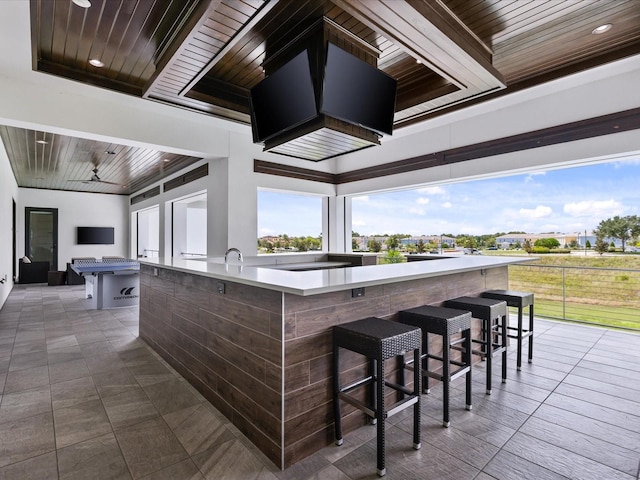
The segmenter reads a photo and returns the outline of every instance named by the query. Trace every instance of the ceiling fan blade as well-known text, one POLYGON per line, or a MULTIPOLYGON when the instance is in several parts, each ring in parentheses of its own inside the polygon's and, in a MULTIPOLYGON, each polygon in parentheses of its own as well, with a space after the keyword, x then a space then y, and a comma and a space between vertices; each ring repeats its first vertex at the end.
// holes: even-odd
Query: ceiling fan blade
POLYGON ((101 180, 99 180, 95 183, 101 183, 106 184, 120 186, 124 186, 118 183, 101 180))

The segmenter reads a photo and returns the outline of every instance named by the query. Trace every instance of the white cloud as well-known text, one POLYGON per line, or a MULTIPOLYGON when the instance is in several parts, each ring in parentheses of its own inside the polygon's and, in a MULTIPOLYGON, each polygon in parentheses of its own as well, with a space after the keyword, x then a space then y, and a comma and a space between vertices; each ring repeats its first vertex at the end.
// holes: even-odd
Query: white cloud
POLYGON ((424 216, 426 213, 424 209, 422 208, 413 207, 408 209, 408 213, 417 215, 424 216))
POLYGON ((622 167, 629 166, 636 166, 640 165, 640 158, 635 158, 633 159, 628 159, 614 162, 613 164, 615 169, 618 169, 622 167))
POLYGON ((353 220, 352 222, 352 226, 356 227, 365 226, 367 225, 367 222, 362 220, 353 220))
POLYGON ((609 217, 622 214, 624 211, 624 207, 618 202, 612 199, 600 201, 589 200, 565 204, 562 210, 567 214, 576 217, 609 217))
POLYGON ((519 215, 524 218, 530 219, 534 219, 547 217, 551 215, 552 211, 551 207, 545 206, 538 206, 534 209, 527 209, 523 208, 519 209, 519 215))
POLYGON ((370 199, 368 195, 365 195, 361 196, 357 196, 353 197, 353 201, 368 202, 369 200, 370 199))
POLYGON ((542 176, 546 175, 546 172, 542 171, 540 172, 533 172, 528 174, 525 178, 525 184, 527 184, 535 182, 534 176, 542 176))
POLYGON ((540 225, 538 228, 540 232, 563 232, 566 230, 567 226, 563 226, 553 223, 547 223, 540 225))
POLYGON ((417 204, 421 205, 425 205, 429 203, 430 201, 430 199, 425 197, 419 197, 416 201, 417 204))
POLYGON ((435 186, 431 187, 427 187, 421 188, 416 190, 417 193, 429 195, 442 195, 446 193, 445 189, 439 186, 435 186))
POLYGON ((444 202, 441 206, 444 208, 451 208, 452 206, 451 202, 444 202))

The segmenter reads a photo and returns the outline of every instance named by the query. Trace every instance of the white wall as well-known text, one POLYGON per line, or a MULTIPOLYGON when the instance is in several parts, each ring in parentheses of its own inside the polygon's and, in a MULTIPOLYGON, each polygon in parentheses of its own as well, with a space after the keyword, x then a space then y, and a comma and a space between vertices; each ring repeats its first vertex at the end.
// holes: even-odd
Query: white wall
POLYGON ((194 206, 190 204, 187 204, 186 217, 186 248, 188 253, 206 254, 207 250, 207 209, 202 207, 194 206))
POLYGON ((127 196, 24 188, 20 188, 18 194, 18 241, 17 248, 19 257, 23 256, 25 251, 24 239, 25 233, 25 207, 58 208, 58 270, 66 270, 66 264, 73 257, 129 256, 129 213, 127 196), (77 245, 76 228, 79 226, 114 227, 114 245, 77 245))
MULTIPOLYGON (((157 257, 159 252, 159 208, 157 207, 138 212, 137 218, 131 218, 134 223, 137 219, 137 233, 138 235, 137 242, 133 241, 132 246, 132 253, 137 248, 137 256, 157 257)), ((136 230, 135 224, 131 224, 132 240, 134 240, 134 234, 136 230)))
POLYGON ((12 203, 14 199, 18 204, 18 188, 6 154, 4 146, 0 139, 0 279, 6 279, 4 283, 0 284, 0 309, 3 306, 13 286, 13 266, 18 259, 12 257, 12 240, 13 236, 12 225, 12 203))

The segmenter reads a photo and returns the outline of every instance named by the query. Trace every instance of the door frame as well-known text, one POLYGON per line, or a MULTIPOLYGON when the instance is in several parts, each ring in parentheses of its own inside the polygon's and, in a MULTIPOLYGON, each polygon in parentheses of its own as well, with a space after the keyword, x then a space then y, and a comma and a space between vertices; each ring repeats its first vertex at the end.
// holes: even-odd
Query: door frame
POLYGON ((53 227, 52 232, 52 257, 50 266, 50 270, 54 271, 58 271, 58 208, 25 207, 25 255, 27 255, 30 250, 30 214, 33 212, 48 212, 52 214, 53 227))
POLYGON ((14 284, 17 277, 17 205, 16 200, 12 197, 12 277, 14 284))

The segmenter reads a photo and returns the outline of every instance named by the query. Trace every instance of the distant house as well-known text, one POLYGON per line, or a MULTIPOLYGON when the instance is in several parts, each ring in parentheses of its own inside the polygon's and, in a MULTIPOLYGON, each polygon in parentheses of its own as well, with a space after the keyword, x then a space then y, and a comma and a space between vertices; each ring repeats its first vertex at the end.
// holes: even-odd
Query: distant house
POLYGON ((423 235, 419 236, 414 236, 406 238, 401 239, 401 244, 406 246, 413 245, 417 245, 421 239, 424 244, 434 244, 440 246, 441 243, 451 246, 455 243, 455 238, 450 237, 442 235, 423 235))
MULTIPOLYGON (((533 245, 537 239, 554 238, 560 243, 560 248, 565 248, 572 244, 574 241, 580 244, 578 237, 578 234, 569 234, 554 232, 550 233, 538 234, 525 233, 521 234, 512 233, 496 237, 496 245, 504 249, 513 248, 518 244, 521 248, 527 239, 533 245)), ((581 237, 582 242, 584 242, 584 237, 581 237)))

